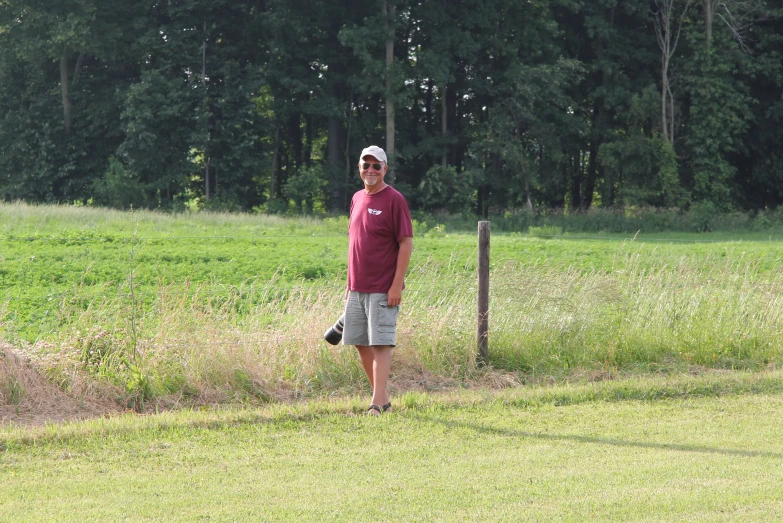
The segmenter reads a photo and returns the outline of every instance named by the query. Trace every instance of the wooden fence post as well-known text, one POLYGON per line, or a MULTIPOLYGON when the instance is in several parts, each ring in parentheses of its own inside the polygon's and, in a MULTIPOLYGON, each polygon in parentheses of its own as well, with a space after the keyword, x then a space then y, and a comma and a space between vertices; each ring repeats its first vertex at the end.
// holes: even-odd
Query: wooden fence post
POLYGON ((488 360, 488 340, 489 320, 488 316, 489 302, 489 262, 490 240, 490 221, 478 221, 478 328, 477 332, 478 350, 478 359, 480 363, 486 363, 488 360))

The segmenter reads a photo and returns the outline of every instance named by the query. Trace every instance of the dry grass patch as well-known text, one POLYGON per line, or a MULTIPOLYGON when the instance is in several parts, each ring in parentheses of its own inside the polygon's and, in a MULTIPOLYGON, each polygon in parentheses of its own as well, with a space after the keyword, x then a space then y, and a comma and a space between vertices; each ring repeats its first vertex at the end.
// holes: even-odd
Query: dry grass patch
POLYGON ((24 424, 42 424, 47 422, 86 419, 117 413, 121 411, 118 405, 106 395, 105 386, 98 390, 99 385, 91 380, 74 380, 74 386, 71 392, 65 392, 54 383, 22 353, 8 345, 0 344, 0 422, 7 423, 11 421, 24 424))

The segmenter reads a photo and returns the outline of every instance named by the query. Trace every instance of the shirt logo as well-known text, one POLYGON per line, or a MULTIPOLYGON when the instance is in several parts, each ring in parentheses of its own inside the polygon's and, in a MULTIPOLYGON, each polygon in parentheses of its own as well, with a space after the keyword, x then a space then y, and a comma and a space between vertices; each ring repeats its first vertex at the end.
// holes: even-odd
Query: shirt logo
POLYGON ((368 212, 373 215, 379 215, 383 212, 381 210, 371 209, 373 208, 368 208, 368 212))

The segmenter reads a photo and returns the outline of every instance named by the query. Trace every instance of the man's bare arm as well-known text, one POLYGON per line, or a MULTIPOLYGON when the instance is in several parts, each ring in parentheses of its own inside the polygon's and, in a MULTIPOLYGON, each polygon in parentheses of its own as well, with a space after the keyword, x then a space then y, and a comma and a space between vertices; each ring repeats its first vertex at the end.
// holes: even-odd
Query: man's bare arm
POLYGON ((403 237, 399 244, 399 250, 394 279, 392 284, 387 294, 388 307, 395 307, 399 305, 401 301, 404 278, 409 265, 413 246, 412 237, 403 237))

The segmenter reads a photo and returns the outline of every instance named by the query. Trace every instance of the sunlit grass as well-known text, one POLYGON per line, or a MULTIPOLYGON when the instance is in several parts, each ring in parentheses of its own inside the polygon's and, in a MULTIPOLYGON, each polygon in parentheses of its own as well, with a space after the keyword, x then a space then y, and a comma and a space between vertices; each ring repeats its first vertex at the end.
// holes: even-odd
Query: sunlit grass
POLYGON ((183 410, 152 416, 125 415, 83 422, 35 427, 10 426, 0 429, 0 503, 3 518, 13 521, 217 520, 222 521, 437 521, 442 520, 529 521, 778 521, 783 515, 780 493, 783 451, 778 433, 783 401, 780 392, 781 374, 777 373, 733 373, 722 376, 660 376, 577 385, 517 388, 503 391, 454 390, 447 394, 408 393, 396 399, 395 412, 378 418, 363 416, 363 399, 353 397, 256 408, 183 410))

